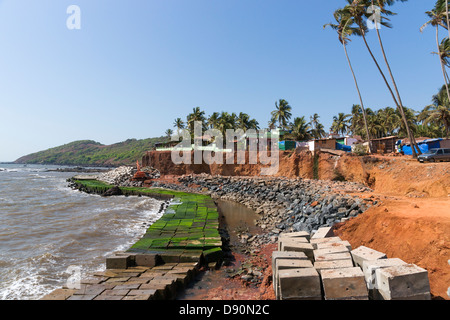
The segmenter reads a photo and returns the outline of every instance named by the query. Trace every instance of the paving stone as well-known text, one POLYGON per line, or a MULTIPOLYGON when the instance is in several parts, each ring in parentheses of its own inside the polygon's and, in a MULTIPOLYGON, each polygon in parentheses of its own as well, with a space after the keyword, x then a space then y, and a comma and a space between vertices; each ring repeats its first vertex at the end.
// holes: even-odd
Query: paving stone
POLYGON ((81 285, 80 289, 75 291, 74 294, 75 295, 99 295, 108 288, 104 285, 81 285))
POLYGON ((428 271, 413 264, 406 264, 402 265, 376 269, 376 280, 379 292, 385 300, 399 300, 424 298, 428 300, 428 296, 430 289, 428 274, 428 271))
POLYGON ((312 239, 325 238, 334 236, 334 234, 332 230, 332 227, 322 227, 317 230, 317 232, 310 238, 312 239))
POLYGON ((351 256, 350 252, 342 252, 340 253, 335 253, 320 255, 315 256, 315 261, 323 261, 342 260, 349 260, 353 261, 351 256))
POLYGON ((130 290, 137 289, 142 285, 138 283, 133 283, 135 284, 124 284, 118 285, 114 287, 114 290, 130 290))
POLYGON ((301 268, 297 269, 292 269, 278 270, 279 283, 278 300, 304 300, 321 299, 321 291, 320 276, 314 268, 301 268))
POLYGON ((126 295, 130 296, 143 295, 148 295, 153 296, 156 292, 156 290, 154 289, 137 289, 135 290, 130 290, 128 294, 126 295))
POLYGON ((368 260, 372 260, 385 259, 387 258, 386 254, 364 246, 361 246, 351 251, 352 258, 355 264, 361 268, 362 268, 363 264, 363 261, 368 260))
POLYGON ((92 300, 97 296, 95 295, 74 295, 70 296, 67 300, 92 300))
POLYGON ((314 263, 314 267, 320 274, 322 270, 330 269, 334 269, 349 268, 354 267, 353 262, 350 258, 345 260, 339 260, 321 261, 317 261, 314 263))
POLYGON ((122 300, 151 300, 152 298, 152 296, 148 294, 144 294, 144 295, 125 296, 122 300))
POLYGON ((165 264, 152 268, 152 270, 156 271, 171 270, 177 265, 179 264, 177 263, 165 263, 165 264))
POLYGON ((351 267, 353 268, 331 269, 321 270, 321 277, 324 290, 325 300, 368 300, 368 293, 363 272, 359 267, 351 267))
POLYGON ((82 284, 99 284, 107 280, 109 278, 105 277, 97 277, 95 278, 83 279, 79 282, 82 284))
POLYGON ((108 300, 106 301, 113 300, 122 300, 124 296, 118 295, 110 295, 112 296, 104 295, 100 295, 96 297, 92 300, 108 300))
POLYGON ((41 298, 40 300, 65 300, 69 297, 73 295, 76 290, 74 289, 57 289, 55 290, 41 298))
POLYGON ((147 282, 151 280, 148 278, 132 278, 123 284, 126 284, 124 285, 129 284, 143 284, 147 283, 149 283, 147 282))
POLYGON ((105 283, 114 283, 118 284, 119 283, 123 283, 129 280, 130 279, 132 278, 130 277, 123 277, 119 278, 111 278, 105 281, 105 283))
POLYGON ((108 289, 110 290, 106 290, 100 295, 115 296, 123 296, 127 295, 130 290, 128 289, 108 289))
POLYGON ((169 270, 148 270, 140 275, 139 277, 156 277, 165 275, 169 270))

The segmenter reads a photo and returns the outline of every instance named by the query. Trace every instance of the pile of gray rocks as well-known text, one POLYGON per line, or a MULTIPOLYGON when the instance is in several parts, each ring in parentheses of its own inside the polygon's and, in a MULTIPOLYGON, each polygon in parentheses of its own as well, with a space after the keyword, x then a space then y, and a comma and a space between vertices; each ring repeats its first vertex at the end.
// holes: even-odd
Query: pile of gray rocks
POLYGON ((129 166, 122 166, 107 172, 101 174, 97 176, 98 180, 109 184, 121 187, 141 187, 143 182, 137 181, 131 181, 134 175, 138 170, 134 168, 129 166))
POLYGON ((375 205, 379 202, 371 198, 363 199, 350 193, 363 193, 373 191, 361 184, 352 182, 347 182, 312 180, 265 177, 233 177, 213 176, 203 174, 199 175, 184 175, 178 180, 184 185, 198 185, 197 189, 208 192, 215 199, 229 200, 240 203, 252 209, 261 216, 256 224, 264 230, 263 234, 252 237, 252 245, 257 246, 263 244, 276 242, 281 232, 293 232, 304 231, 314 234, 320 227, 328 227, 356 216, 366 211, 371 205, 375 205))

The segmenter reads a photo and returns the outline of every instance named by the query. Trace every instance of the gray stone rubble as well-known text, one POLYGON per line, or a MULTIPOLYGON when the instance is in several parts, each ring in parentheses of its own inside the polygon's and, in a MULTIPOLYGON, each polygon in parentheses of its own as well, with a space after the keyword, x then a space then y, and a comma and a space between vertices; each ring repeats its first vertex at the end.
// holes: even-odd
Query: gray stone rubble
POLYGON ((213 199, 219 199, 233 201, 244 205, 252 209, 261 216, 257 223, 265 232, 259 235, 251 235, 251 247, 257 247, 263 244, 276 242, 281 232, 292 232, 305 231, 313 234, 321 227, 332 226, 336 223, 342 222, 351 217, 355 217, 364 212, 373 205, 377 205, 378 201, 371 198, 363 199, 350 193, 363 193, 372 191, 364 185, 352 182, 327 181, 265 177, 235 177, 213 176, 205 174, 198 175, 186 175, 179 178, 180 185, 154 183, 153 186, 188 191, 193 191, 209 193, 213 199))

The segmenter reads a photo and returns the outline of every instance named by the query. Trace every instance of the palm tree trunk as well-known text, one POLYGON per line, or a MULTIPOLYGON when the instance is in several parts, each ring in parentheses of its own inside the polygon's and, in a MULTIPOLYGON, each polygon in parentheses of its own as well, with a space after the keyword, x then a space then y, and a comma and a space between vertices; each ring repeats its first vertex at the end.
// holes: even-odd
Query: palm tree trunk
POLYGON ((449 35, 449 40, 450 38, 450 27, 449 29, 450 22, 450 18, 448 8, 448 0, 446 0, 446 12, 447 24, 447 28, 449 35))
MULTIPOLYGON (((399 91, 391 69, 385 52, 384 47, 379 30, 380 28, 375 20, 375 27, 377 35, 385 62, 389 72, 398 100, 397 106, 402 118, 405 125, 406 131, 411 143, 412 149, 413 158, 418 157, 415 151, 415 147, 417 147, 417 153, 422 154, 420 150, 417 145, 415 138, 411 131, 406 118, 404 111, 403 105, 399 91)), ((373 0, 372 1, 372 5, 374 5, 373 0)))
POLYGON ((440 62, 443 75, 444 78, 447 95, 450 102, 450 94, 449 87, 446 76, 446 73, 443 61, 442 60, 440 48, 439 41, 439 27, 440 26, 436 25, 436 40, 438 51, 439 60, 440 62))
POLYGON ((367 136, 369 143, 369 153, 372 153, 372 145, 367 123, 366 114, 362 97, 360 91, 356 76, 353 69, 347 50, 345 42, 344 41, 343 45, 345 53, 350 69, 352 73, 355 84, 357 90, 361 105, 365 126, 367 136))
POLYGON ((403 104, 400 96, 399 91, 394 78, 393 75, 392 71, 385 52, 383 44, 378 27, 376 27, 376 30, 378 38, 384 59, 390 75, 392 81, 395 89, 399 104, 398 103, 398 108, 402 117, 407 133, 408 136, 410 140, 412 148, 413 158, 414 158, 418 157, 415 151, 415 147, 417 147, 417 151, 419 154, 423 154, 422 153, 418 147, 414 136, 411 131, 407 121, 406 116, 404 112, 403 104))
MULTIPOLYGON (((367 42, 363 28, 358 24, 365 44, 371 56, 379 71, 382 76, 385 83, 402 117, 406 125, 408 136, 411 142, 412 145, 414 141, 415 143, 415 140, 411 139, 411 134, 403 110, 400 105, 396 98, 392 89, 384 74, 384 73, 379 65, 377 60, 374 55, 367 42)), ((414 158, 417 158, 417 154, 415 149, 416 148, 412 147, 412 153, 414 158)))

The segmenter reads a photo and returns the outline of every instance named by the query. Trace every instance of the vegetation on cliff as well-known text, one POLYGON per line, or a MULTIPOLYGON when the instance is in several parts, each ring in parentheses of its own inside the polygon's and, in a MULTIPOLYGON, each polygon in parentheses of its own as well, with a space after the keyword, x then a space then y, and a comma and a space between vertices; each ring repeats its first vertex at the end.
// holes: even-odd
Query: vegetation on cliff
POLYGON ((118 143, 110 145, 104 145, 96 141, 88 140, 75 141, 64 145, 24 156, 16 160, 15 163, 28 164, 48 164, 67 165, 90 166, 111 166, 132 165, 136 164, 136 160, 140 160, 145 152, 152 149, 156 143, 166 141, 167 137, 160 137, 158 138, 151 138, 138 140, 136 139, 131 139, 118 143))

